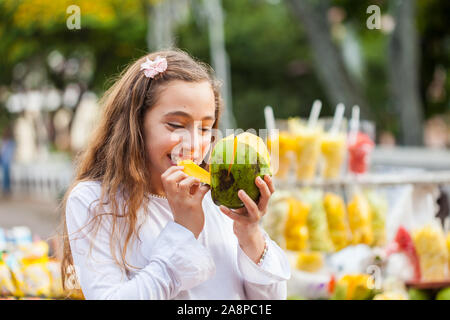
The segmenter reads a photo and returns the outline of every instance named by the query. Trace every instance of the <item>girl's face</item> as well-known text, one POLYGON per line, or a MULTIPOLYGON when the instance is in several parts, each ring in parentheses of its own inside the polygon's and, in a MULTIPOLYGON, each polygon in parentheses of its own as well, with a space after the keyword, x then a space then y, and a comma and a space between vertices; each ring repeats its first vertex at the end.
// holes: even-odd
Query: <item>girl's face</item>
POLYGON ((215 121, 215 100, 213 91, 209 82, 189 82, 174 80, 160 89, 159 97, 155 105, 147 111, 144 117, 144 129, 146 149, 150 163, 151 175, 160 175, 171 166, 176 165, 178 160, 185 159, 193 160, 196 164, 200 164, 210 149, 212 127, 215 121))

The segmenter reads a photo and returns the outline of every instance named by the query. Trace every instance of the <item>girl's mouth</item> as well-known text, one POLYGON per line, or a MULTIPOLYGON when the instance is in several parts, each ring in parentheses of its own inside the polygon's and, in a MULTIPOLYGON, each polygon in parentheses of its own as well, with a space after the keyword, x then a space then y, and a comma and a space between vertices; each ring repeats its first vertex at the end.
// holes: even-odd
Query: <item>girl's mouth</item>
POLYGON ((166 156, 168 157, 170 163, 172 166, 176 166, 177 165, 177 161, 172 160, 172 158, 170 154, 166 156))
POLYGON ((178 157, 173 157, 173 159, 171 155, 166 156, 168 157, 171 164, 171 165, 176 166, 179 161, 184 160, 194 160, 190 158, 184 158, 180 156, 178 157))
POLYGON ((167 156, 172 166, 177 166, 177 163, 182 160, 191 160, 195 162, 196 162, 193 158, 189 157, 181 157, 183 156, 173 157, 173 159, 171 154, 168 154, 167 156))

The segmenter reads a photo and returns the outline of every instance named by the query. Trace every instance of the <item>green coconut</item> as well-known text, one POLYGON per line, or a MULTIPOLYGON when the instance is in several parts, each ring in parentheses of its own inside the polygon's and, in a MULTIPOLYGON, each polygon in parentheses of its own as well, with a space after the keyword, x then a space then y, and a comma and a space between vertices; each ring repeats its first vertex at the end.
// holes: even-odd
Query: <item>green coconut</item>
POLYGON ((219 205, 223 205, 229 208, 236 209, 245 206, 238 196, 238 190, 243 189, 256 203, 259 199, 261 193, 255 183, 256 176, 271 175, 270 161, 270 157, 266 146, 261 138, 250 133, 243 133, 235 136, 231 135, 219 141, 215 146, 212 152, 210 162, 211 188, 212 198, 215 204, 219 205))

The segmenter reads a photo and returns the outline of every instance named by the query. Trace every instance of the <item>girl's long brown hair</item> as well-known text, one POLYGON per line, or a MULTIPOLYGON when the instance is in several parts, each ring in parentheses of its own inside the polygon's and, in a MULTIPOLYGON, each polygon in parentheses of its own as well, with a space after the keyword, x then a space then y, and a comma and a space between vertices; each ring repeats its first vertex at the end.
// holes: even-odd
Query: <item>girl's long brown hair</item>
POLYGON ((217 129, 220 112, 223 104, 220 95, 219 84, 214 78, 212 69, 204 63, 197 61, 186 53, 178 49, 173 49, 153 53, 143 56, 128 67, 120 74, 118 79, 105 93, 100 102, 102 109, 102 117, 86 149, 77 160, 76 174, 73 182, 66 192, 61 204, 62 218, 62 231, 63 247, 61 269, 63 285, 66 289, 69 278, 73 281, 74 269, 66 221, 66 204, 72 189, 81 181, 99 181, 101 185, 101 195, 98 201, 98 207, 108 204, 111 212, 99 214, 92 214, 89 223, 92 227, 88 232, 96 233, 105 214, 111 217, 110 240, 111 253, 117 264, 127 271, 132 267, 126 260, 127 249, 132 240, 138 239, 138 210, 147 204, 147 195, 150 191, 148 165, 148 161, 145 147, 143 121, 145 113, 156 103, 161 87, 174 80, 193 82, 209 81, 215 96, 216 120, 213 127, 217 129), (165 57, 168 63, 167 70, 153 79, 145 77, 139 66, 148 58, 153 60, 158 56, 165 57), (117 194, 124 200, 119 203, 116 199, 117 194), (119 240, 125 235, 125 242, 119 244, 119 240), (115 253, 119 248, 120 256, 115 253))

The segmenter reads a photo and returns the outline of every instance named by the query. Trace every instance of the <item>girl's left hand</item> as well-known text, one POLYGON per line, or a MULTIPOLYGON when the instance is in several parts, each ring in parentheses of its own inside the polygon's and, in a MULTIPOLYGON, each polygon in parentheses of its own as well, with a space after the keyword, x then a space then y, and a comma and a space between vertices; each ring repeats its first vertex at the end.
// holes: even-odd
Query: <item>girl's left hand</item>
POLYGON ((220 206, 220 210, 226 215, 234 221, 233 228, 234 232, 238 239, 240 246, 253 262, 258 262, 264 250, 265 241, 259 226, 260 219, 266 214, 268 204, 270 197, 275 190, 271 176, 265 175, 263 180, 258 176, 255 180, 255 182, 260 191, 261 195, 257 204, 248 196, 244 190, 239 190, 238 195, 244 204, 243 208, 232 210, 222 205, 220 206))

